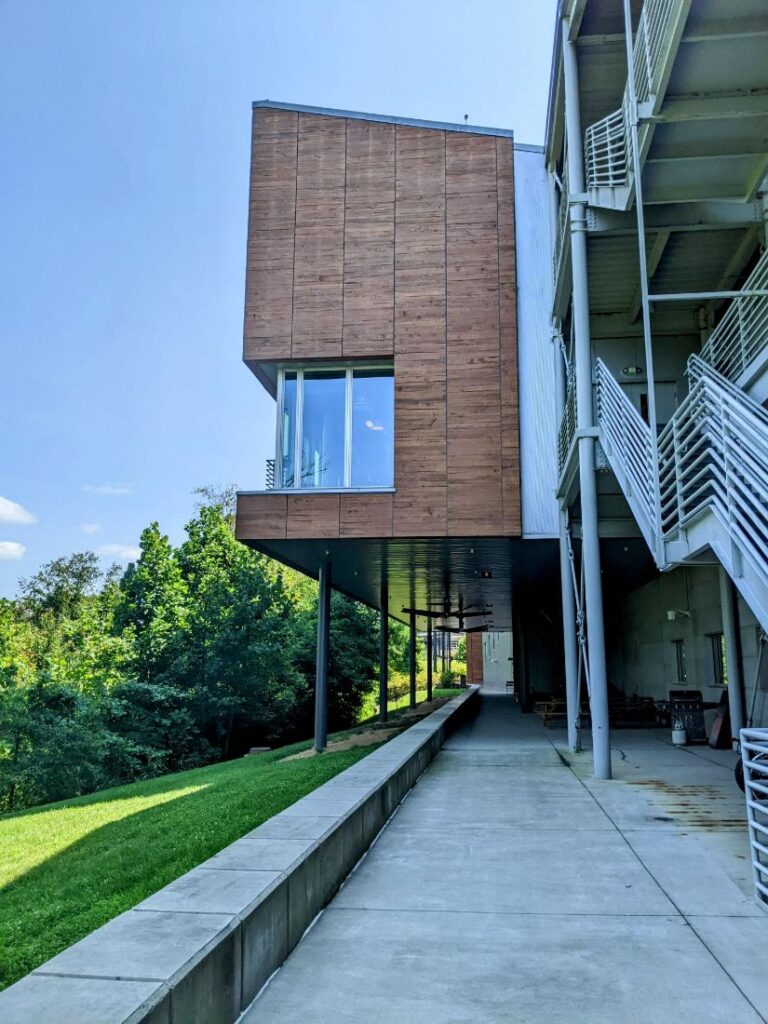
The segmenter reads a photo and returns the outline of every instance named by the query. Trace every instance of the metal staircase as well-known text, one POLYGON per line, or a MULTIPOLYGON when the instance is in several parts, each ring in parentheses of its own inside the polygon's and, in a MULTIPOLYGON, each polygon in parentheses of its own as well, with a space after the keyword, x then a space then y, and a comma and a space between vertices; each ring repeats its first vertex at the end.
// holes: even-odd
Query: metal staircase
POLYGON ((739 294, 735 296, 724 315, 703 347, 701 353, 702 359, 747 392, 755 400, 762 403, 768 398, 768 248, 766 248, 739 294))
POLYGON ((715 554, 764 628, 768 630, 768 411, 697 355, 690 357, 687 368, 690 392, 658 437, 658 467, 654 458, 651 431, 602 361, 596 360, 596 399, 599 440, 642 532, 661 569, 698 560, 710 549, 715 554))

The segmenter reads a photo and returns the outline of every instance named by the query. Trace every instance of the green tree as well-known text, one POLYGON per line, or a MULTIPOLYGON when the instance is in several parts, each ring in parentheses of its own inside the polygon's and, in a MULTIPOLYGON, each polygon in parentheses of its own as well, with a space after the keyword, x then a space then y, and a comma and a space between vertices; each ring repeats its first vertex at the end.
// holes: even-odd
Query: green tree
POLYGON ((186 527, 188 539, 180 549, 179 561, 189 596, 189 613, 184 651, 176 666, 189 686, 197 686, 199 714, 206 735, 221 748, 224 758, 253 740, 271 741, 284 731, 296 704, 296 680, 290 658, 290 638, 294 615, 294 603, 273 563, 236 541, 222 506, 203 506, 186 527))
POLYGON ((139 679, 146 682, 167 681, 167 677, 172 676, 175 660, 181 654, 186 638, 188 589, 183 577, 177 556, 167 536, 161 533, 156 521, 142 532, 140 543, 141 554, 138 561, 129 565, 120 583, 120 592, 115 609, 115 627, 119 632, 131 631, 132 645, 131 670, 139 679))
POLYGON ((49 612, 57 619, 76 616, 82 602, 86 596, 93 593, 102 576, 97 556, 91 551, 62 557, 47 563, 32 578, 20 580, 21 601, 28 608, 35 619, 39 619, 45 612, 49 612))

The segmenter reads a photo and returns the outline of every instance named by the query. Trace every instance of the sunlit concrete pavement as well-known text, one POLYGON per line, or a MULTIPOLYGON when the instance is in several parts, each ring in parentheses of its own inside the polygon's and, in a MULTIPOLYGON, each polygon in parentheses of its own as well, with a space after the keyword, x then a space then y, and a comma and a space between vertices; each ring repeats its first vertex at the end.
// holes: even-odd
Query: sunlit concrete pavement
POLYGON ((768 1013, 768 917, 751 898, 742 800, 730 774, 735 755, 673 749, 657 732, 622 731, 614 733, 615 782, 595 782, 588 777, 589 755, 558 755, 559 732, 544 730, 534 716, 522 716, 509 697, 486 695, 480 715, 451 738, 341 890, 242 1019, 248 1024, 259 1022, 518 1022, 612 1024, 674 1021, 739 1023, 765 1020, 768 1013))

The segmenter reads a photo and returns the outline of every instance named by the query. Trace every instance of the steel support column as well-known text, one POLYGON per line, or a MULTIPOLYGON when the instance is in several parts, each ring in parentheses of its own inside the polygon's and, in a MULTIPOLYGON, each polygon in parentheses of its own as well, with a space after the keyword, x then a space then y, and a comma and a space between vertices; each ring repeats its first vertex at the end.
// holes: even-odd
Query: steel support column
POLYGON ((559 549, 564 651, 564 661, 567 713, 567 740, 569 749, 575 752, 579 750, 579 735, 577 725, 580 713, 578 689, 578 656, 576 614, 567 539, 566 511, 559 510, 559 549))
MULTIPOLYGON (((579 748, 579 732, 577 727, 578 717, 580 713, 578 689, 578 655, 576 617, 576 612, 568 549, 566 509, 559 509, 559 547, 563 636, 567 723, 567 739, 569 750, 576 752, 579 748)), ((558 423, 562 418, 565 406, 566 390, 566 377, 563 354, 560 349, 558 337, 554 345, 556 392, 556 408, 558 423)))
MULTIPOLYGON (((611 764, 601 571, 598 528, 597 495, 593 438, 580 433, 578 443, 581 518, 582 522, 582 554, 585 578, 585 596, 591 693, 591 709, 594 776, 601 779, 611 779, 611 764)), ((579 432, 593 428, 592 362, 587 267, 586 204, 582 199, 570 203, 571 245, 573 285, 572 308, 575 343, 577 425, 579 432)), ((562 20, 563 58, 569 187, 574 195, 583 197, 585 192, 581 122, 580 118, 576 45, 569 40, 567 22, 562 20)))
POLYGON ((426 668, 427 674, 427 699, 430 703, 433 699, 433 673, 432 669, 433 633, 431 621, 428 625, 427 636, 426 668))
MULTIPOLYGON (((655 376, 649 296, 648 265, 646 248, 641 157, 639 147, 638 116, 635 83, 634 47, 632 27, 630 0, 623 0, 627 62, 627 82, 630 129, 630 144, 632 152, 637 230, 641 304, 647 389, 648 417, 650 430, 653 465, 658 467, 658 421, 656 407, 655 376)), ((654 476, 654 517, 655 539, 654 555, 659 567, 665 563, 664 544, 661 523, 660 486, 658 473, 654 476)))
POLYGON ((409 704, 411 708, 416 708, 416 618, 415 613, 411 611, 409 621, 409 704))
POLYGON ((382 581, 380 591, 380 663, 379 686, 380 720, 386 723, 388 716, 388 653, 389 631, 388 600, 388 585, 387 581, 382 581))
POLYGON ((735 588, 725 569, 720 566, 719 573, 719 581, 722 621, 726 660, 731 736, 733 750, 739 750, 739 734, 745 723, 744 709, 745 705, 743 673, 740 658, 740 651, 738 635, 738 618, 735 588))
POLYGON ((315 701, 314 749, 319 752, 323 751, 327 744, 328 712, 328 676, 331 587, 331 564, 328 560, 320 566, 318 577, 318 612, 317 635, 315 701))

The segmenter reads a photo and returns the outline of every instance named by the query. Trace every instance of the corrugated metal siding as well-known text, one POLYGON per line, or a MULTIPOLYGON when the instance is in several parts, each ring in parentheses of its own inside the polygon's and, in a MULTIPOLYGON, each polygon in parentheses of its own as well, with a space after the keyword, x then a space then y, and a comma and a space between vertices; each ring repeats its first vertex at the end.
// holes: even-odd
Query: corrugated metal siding
POLYGON ((545 168, 543 153, 515 148, 514 162, 515 184, 516 250, 518 293, 518 340, 521 464, 523 537, 556 537, 558 532, 557 504, 554 496, 556 485, 556 420, 553 348, 550 335, 550 315, 552 303, 552 243, 550 235, 549 184, 545 168))

